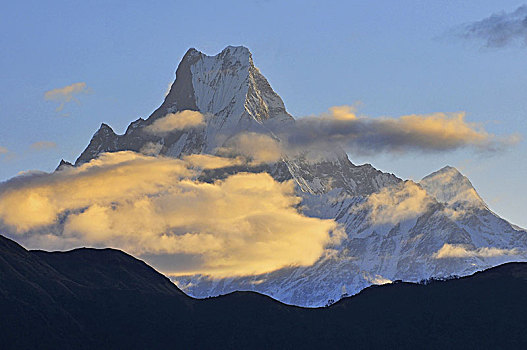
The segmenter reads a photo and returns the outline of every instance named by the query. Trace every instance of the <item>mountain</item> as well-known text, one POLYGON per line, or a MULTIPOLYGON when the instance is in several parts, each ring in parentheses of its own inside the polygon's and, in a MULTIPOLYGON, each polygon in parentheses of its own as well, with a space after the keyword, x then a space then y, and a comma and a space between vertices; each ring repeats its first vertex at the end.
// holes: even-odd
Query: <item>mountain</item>
POLYGON ((116 135, 110 127, 103 123, 92 139, 89 145, 76 161, 76 166, 92 159, 102 152, 109 152, 121 150, 130 150, 139 152, 147 142, 159 142, 162 146, 161 154, 178 157, 184 154, 201 153, 210 153, 230 137, 240 132, 263 128, 274 123, 290 123, 294 119, 288 114, 282 101, 253 63, 251 54, 247 48, 229 46, 216 56, 208 56, 194 49, 188 49, 176 71, 176 79, 161 106, 146 120, 139 119, 129 125, 124 135, 116 135), (185 110, 191 110, 215 116, 208 120, 206 127, 196 130, 184 130, 171 134, 167 137, 154 136, 146 132, 144 128, 167 114, 185 110))
MULTIPOLYGON (((142 332, 148 322, 160 322, 164 317, 172 321, 171 327, 187 321, 177 313, 171 315, 163 311, 163 305, 165 301, 175 308, 185 310, 188 306, 189 298, 177 288, 166 278, 144 263, 120 251, 109 249, 96 250, 83 248, 67 252, 50 253, 41 251, 28 251, 14 242, 0 235, 0 308, 2 315, 0 319, 0 342, 2 349, 54 349, 58 348, 77 349, 108 348, 105 344, 107 337, 115 337, 122 332, 137 332, 135 341, 144 342, 149 339, 141 339, 142 332), (129 309, 134 304, 134 317, 142 317, 145 324, 140 325, 127 321, 129 309)), ((128 345, 135 347, 125 336, 118 341, 124 346, 128 345)))
MULTIPOLYGON (((347 236, 333 252, 322 257, 313 266, 284 268, 267 274, 236 278, 214 279, 203 275, 181 276, 172 279, 187 293, 196 297, 214 296, 240 290, 255 291, 266 294, 283 302, 303 306, 322 306, 330 299, 338 300, 343 293, 355 294, 367 286, 396 280, 417 281, 435 276, 465 275, 508 261, 523 261, 527 259, 527 232, 509 223, 489 210, 468 179, 451 167, 446 167, 424 178, 421 182, 405 181, 392 174, 381 172, 369 164, 354 165, 342 149, 333 149, 314 159, 306 152, 263 165, 231 167, 228 171, 214 171, 203 175, 208 182, 238 171, 268 172, 278 181, 294 179, 297 193, 303 200, 301 209, 305 215, 326 219, 334 219, 345 228, 347 236)), ((184 56, 176 71, 176 79, 163 103, 150 117, 132 122, 123 135, 117 135, 106 123, 101 126, 74 165, 82 164, 105 152, 128 150, 140 152, 148 145, 157 145, 157 153, 176 158, 195 153, 214 153, 241 132, 256 131, 277 138, 277 131, 296 122, 286 110, 283 102, 253 63, 252 55, 247 48, 229 46, 216 56, 208 56, 192 48, 184 56), (161 135, 149 134, 148 127, 167 114, 186 110, 198 111, 207 116, 205 125, 161 135)))
POLYGON ((478 194, 467 177, 463 176, 457 169, 446 165, 445 167, 425 177, 420 181, 420 185, 427 191, 427 193, 434 197, 440 202, 444 203, 452 207, 465 206, 471 206, 484 208, 486 206, 483 200, 478 194))
POLYGON ((510 263, 467 277, 442 281, 431 280, 423 284, 399 282, 382 286, 369 287, 354 297, 345 298, 327 308, 309 309, 285 305, 270 298, 253 292, 236 292, 228 295, 200 300, 188 297, 166 278, 140 260, 115 249, 80 249, 64 252, 29 251, 0 235, 0 343, 3 349, 158 349, 165 348, 220 349, 245 348, 264 349, 275 348, 288 349, 305 348, 309 349, 376 348, 440 348, 463 349, 469 347, 482 348, 524 348, 527 344, 524 328, 527 318, 524 310, 527 303, 527 263, 510 263))

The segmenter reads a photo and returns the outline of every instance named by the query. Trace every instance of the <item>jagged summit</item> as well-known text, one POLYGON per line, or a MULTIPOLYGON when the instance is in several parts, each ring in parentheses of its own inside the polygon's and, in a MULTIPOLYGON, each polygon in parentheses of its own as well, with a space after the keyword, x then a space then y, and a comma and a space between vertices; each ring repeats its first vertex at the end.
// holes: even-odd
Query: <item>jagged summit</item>
POLYGON ((420 181, 420 185, 431 195, 435 197, 440 202, 446 203, 450 205, 463 204, 470 204, 480 206, 485 206, 484 202, 478 194, 469 179, 458 171, 455 167, 449 166, 445 166, 439 170, 425 177, 420 181))
POLYGON ((73 164, 68 161, 66 161, 63 159, 62 158, 59 164, 55 170, 55 171, 63 169, 63 168, 73 166, 73 164))
POLYGON ((101 125, 98 131, 96 132, 98 133, 111 134, 115 134, 115 133, 111 127, 107 124, 105 123, 101 123, 101 125))
POLYGON ((176 79, 162 105, 149 119, 159 118, 163 113, 179 111, 186 109, 194 110, 215 115, 224 114, 227 109, 238 114, 245 112, 259 122, 276 117, 291 118, 287 113, 282 101, 259 71, 254 65, 250 51, 244 46, 229 46, 216 55, 210 56, 192 48, 187 51, 178 67, 176 74, 176 79))
POLYGON ((250 51, 244 46, 229 46, 216 55, 210 56, 192 48, 187 51, 176 70, 176 78, 162 104, 145 120, 140 118, 131 124, 124 135, 116 135, 108 125, 103 124, 86 149, 76 161, 76 165, 89 161, 102 152, 110 152, 120 150, 128 150, 139 151, 148 141, 163 144, 162 154, 177 157, 182 154, 197 153, 212 153, 229 138, 238 133, 245 131, 264 131, 282 124, 293 122, 293 118, 286 110, 283 101, 273 90, 267 80, 254 65, 250 51), (206 128, 199 130, 184 130, 162 137, 158 137, 144 133, 144 127, 165 116, 170 113, 176 113, 185 110, 198 111, 208 116, 206 128))

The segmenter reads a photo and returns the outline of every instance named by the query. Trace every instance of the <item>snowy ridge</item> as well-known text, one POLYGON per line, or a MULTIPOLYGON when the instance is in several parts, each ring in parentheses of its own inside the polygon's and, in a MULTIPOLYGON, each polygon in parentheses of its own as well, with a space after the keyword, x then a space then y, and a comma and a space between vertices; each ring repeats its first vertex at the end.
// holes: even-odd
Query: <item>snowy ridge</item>
MULTIPOLYGON (((507 261, 527 261, 527 232, 507 222, 489 210, 468 179, 452 167, 446 167, 426 177, 419 183, 404 181, 391 174, 382 172, 367 164, 359 166, 353 165, 343 150, 324 150, 316 161, 304 155, 257 167, 210 171, 201 175, 208 181, 222 178, 237 171, 269 172, 278 181, 293 179, 297 185, 297 194, 303 198, 301 207, 304 215, 335 220, 345 228, 348 237, 311 266, 286 268, 263 275, 213 280, 206 276, 185 276, 176 278, 177 285, 192 296, 203 297, 228 293, 237 290, 252 290, 266 294, 286 303, 307 306, 323 306, 329 299, 338 300, 344 290, 353 295, 368 285, 398 280, 417 281, 435 276, 465 275, 507 261)), ((253 63, 252 56, 247 48, 229 46, 216 56, 208 56, 194 49, 187 51, 178 67, 175 81, 163 104, 146 119, 139 119, 131 123, 124 135, 117 135, 104 123, 75 164, 86 162, 103 152, 126 150, 140 151, 149 143, 159 145, 158 154, 175 157, 193 153, 211 153, 233 136, 244 131, 268 132, 295 122, 286 110, 283 102, 253 63), (146 133, 143 129, 164 115, 189 109, 199 111, 208 117, 204 127, 174 132, 162 137, 146 133)))
POLYGON ((435 197, 440 202, 445 203, 451 206, 460 205, 464 203, 479 206, 485 206, 484 202, 473 187, 468 178, 464 176, 456 169, 449 166, 447 166, 427 176, 420 181, 420 185, 431 195, 435 197))

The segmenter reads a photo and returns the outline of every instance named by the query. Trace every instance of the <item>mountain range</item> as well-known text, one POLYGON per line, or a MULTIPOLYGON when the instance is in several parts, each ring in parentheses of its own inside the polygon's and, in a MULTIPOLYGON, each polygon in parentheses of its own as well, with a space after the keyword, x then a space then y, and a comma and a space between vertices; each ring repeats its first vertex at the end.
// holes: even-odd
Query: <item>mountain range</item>
MULTIPOLYGON (((432 277, 463 276, 509 261, 523 261, 527 259, 527 232, 501 218, 490 210, 466 177, 453 167, 447 166, 423 178, 419 183, 377 170, 369 164, 359 165, 353 164, 344 150, 337 146, 311 158, 308 151, 255 166, 234 166, 202 174, 210 182, 238 172, 267 172, 277 181, 294 180, 296 192, 302 199, 301 213, 308 216, 334 220, 345 229, 346 237, 341 243, 311 266, 290 266, 268 273, 250 276, 219 278, 201 275, 171 277, 181 289, 195 297, 215 296, 241 290, 263 293, 285 303, 303 306, 321 306, 346 294, 354 294, 371 285, 400 280, 415 282, 432 277)), ((208 56, 194 49, 188 50, 177 69, 176 78, 162 104, 146 119, 140 118, 130 124, 123 135, 117 135, 107 124, 103 124, 73 165, 80 166, 105 152, 128 151, 144 152, 145 148, 154 150, 152 154, 178 158, 191 154, 213 154, 241 133, 253 132, 279 139, 279 131, 295 123, 295 119, 287 112, 283 102, 254 64, 248 48, 229 46, 216 56, 208 56), (164 135, 151 134, 148 130, 155 122, 167 115, 188 110, 197 111, 208 117, 202 127, 178 130, 164 135)))
POLYGON ((244 348, 267 349, 323 348, 327 349, 356 348, 449 348, 453 349, 478 348, 524 348, 527 343, 524 329, 527 319, 524 309, 527 301, 527 263, 509 263, 466 277, 443 281, 431 280, 421 284, 399 282, 367 288, 355 296, 345 298, 328 307, 312 309, 286 305, 263 295, 252 292, 236 292, 218 297, 195 299, 186 295, 168 279, 141 261, 119 250, 83 248, 62 252, 29 251, 12 241, 0 235, 0 344, 2 349, 157 349, 166 348, 221 349, 244 348))

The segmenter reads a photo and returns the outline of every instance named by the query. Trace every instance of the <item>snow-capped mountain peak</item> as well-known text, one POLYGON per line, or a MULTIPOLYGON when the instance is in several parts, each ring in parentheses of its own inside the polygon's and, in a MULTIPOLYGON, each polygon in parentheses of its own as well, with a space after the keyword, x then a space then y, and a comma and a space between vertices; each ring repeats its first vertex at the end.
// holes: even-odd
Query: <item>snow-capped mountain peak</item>
POLYGON ((468 178, 460 173, 456 168, 450 166, 446 166, 441 169, 425 177, 420 181, 420 185, 427 191, 427 193, 434 197, 440 202, 445 203, 451 206, 456 205, 486 206, 484 202, 477 192, 468 178))
POLYGON ((125 150, 139 151, 148 142, 163 144, 162 154, 177 157, 182 154, 197 153, 212 153, 228 139, 234 135, 244 131, 265 131, 283 123, 290 123, 295 120, 288 114, 280 97, 275 93, 266 79, 254 65, 251 52, 244 46, 228 46, 217 55, 209 56, 195 49, 188 49, 176 71, 176 78, 162 104, 147 120, 139 119, 131 124, 124 135, 115 135, 106 124, 94 136, 88 147, 75 162, 80 164, 92 159, 102 152, 125 150), (207 117, 206 127, 199 130, 185 130, 162 137, 154 137, 145 133, 143 128, 171 113, 177 113, 185 110, 199 111, 207 117))

